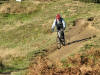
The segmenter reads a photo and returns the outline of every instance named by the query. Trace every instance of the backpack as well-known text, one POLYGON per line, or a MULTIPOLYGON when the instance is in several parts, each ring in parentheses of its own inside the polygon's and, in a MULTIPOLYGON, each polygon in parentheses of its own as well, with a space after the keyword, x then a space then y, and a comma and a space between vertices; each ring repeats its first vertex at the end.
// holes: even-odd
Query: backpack
POLYGON ((62 19, 63 21, 62 17, 61 20, 60 18, 58 22, 56 19, 56 24, 57 30, 61 30, 59 29, 63 28, 63 26, 62 19))

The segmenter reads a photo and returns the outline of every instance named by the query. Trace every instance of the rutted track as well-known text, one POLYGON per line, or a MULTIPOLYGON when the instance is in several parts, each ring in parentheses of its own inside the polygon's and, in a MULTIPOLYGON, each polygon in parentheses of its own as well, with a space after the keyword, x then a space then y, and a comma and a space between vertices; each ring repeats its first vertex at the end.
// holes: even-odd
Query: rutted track
POLYGON ((75 26, 69 30, 70 31, 66 33, 66 38, 67 42, 66 40, 67 44, 66 46, 61 48, 62 49, 57 50, 59 49, 54 50, 53 52, 48 55, 48 57, 51 61, 56 62, 61 60, 61 59, 66 57, 73 53, 75 53, 79 51, 81 47, 85 45, 88 41, 85 41, 94 37, 98 34, 99 30, 98 30, 91 26, 92 24, 93 23, 86 21, 88 20, 81 19, 79 20, 78 20, 75 26))

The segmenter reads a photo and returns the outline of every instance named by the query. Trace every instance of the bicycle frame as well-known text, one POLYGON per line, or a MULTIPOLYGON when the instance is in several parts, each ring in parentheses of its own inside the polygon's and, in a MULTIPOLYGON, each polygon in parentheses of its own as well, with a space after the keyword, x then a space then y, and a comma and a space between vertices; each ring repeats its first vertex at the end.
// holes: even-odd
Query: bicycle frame
POLYGON ((57 31, 57 46, 59 50, 61 48, 61 45, 65 46, 65 37, 64 37, 64 30, 62 29, 62 30, 57 31), (62 35, 63 34, 63 36, 62 35), (63 38, 62 38, 63 37, 63 38))

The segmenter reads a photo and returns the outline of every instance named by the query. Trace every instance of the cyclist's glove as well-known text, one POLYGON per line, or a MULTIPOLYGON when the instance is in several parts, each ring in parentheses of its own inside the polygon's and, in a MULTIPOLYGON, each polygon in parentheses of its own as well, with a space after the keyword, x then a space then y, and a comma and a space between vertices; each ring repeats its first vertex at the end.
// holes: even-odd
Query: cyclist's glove
POLYGON ((65 30, 65 28, 62 29, 65 30))
POLYGON ((54 32, 54 29, 51 29, 52 32, 54 32))

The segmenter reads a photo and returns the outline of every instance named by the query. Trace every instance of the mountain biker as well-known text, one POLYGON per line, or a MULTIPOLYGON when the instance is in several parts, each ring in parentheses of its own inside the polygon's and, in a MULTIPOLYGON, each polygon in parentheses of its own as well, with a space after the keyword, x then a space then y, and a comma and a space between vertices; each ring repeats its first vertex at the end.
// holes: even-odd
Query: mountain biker
POLYGON ((57 14, 55 19, 52 25, 52 33, 54 31, 55 25, 58 33, 58 36, 61 37, 62 36, 64 40, 64 31, 66 27, 66 24, 64 20, 61 16, 60 14, 57 14), (60 34, 61 30, 63 30, 63 31, 62 35, 61 32, 60 34))

